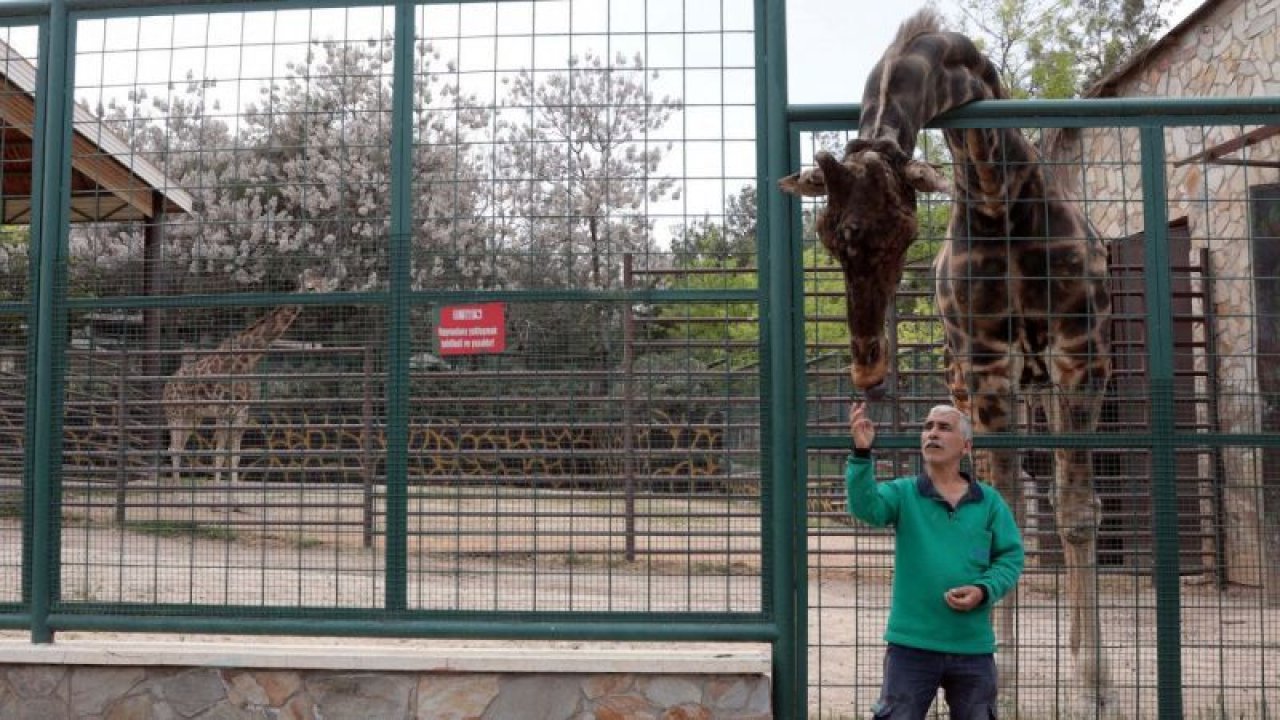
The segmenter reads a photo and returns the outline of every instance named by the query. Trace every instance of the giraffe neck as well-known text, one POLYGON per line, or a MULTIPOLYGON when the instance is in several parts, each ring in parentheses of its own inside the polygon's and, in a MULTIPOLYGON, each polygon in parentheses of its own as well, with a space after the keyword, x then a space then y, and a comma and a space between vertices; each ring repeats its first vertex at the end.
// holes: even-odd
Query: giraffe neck
POLYGON ((926 9, 904 23, 894 41, 868 77, 862 100, 862 112, 859 130, 859 139, 892 141, 909 156, 914 152, 917 135, 927 123, 938 116, 972 101, 1007 97, 994 66, 967 37, 957 33, 943 31, 937 15, 926 9))
POLYGON ((255 351, 259 353, 266 350, 274 341, 284 334, 301 311, 301 306, 297 305, 281 306, 257 321, 241 332, 221 344, 219 349, 228 350, 255 351))
MULTIPOLYGON (((895 143, 908 157, 915 151, 917 135, 926 124, 946 112, 974 101, 1009 97, 992 62, 965 35, 943 31, 936 14, 926 9, 907 21, 869 77, 864 94, 859 140, 868 139, 874 148, 879 143, 895 143)), ((1016 198, 1056 192, 1044 174, 1037 148, 1016 128, 960 128, 943 132, 954 164, 952 199, 979 215, 981 222, 993 223, 992 233, 1007 232, 1011 203, 1016 198)))

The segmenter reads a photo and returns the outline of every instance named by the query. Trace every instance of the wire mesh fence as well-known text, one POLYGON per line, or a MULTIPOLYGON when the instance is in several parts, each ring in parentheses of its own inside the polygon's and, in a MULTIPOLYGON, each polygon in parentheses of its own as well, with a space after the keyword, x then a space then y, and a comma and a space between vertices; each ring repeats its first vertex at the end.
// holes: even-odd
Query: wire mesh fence
MULTIPOLYGON (((72 14, 68 70, 73 79, 70 228, 64 247, 68 334, 51 368, 60 386, 56 611, 71 614, 190 614, 278 617, 288 609, 763 616, 761 382, 754 256, 754 15, 751 4, 573 2, 420 5, 406 26, 391 6, 72 14)), ((33 33, 9 50, 15 68, 37 75, 33 33)), ((7 585, 15 602, 27 592, 16 577, 7 585)), ((16 427, 23 411, 20 385, 12 402, 16 427)), ((15 91, 35 106, 34 84, 15 91)))
MULTIPOLYGON (((175 628, 215 618, 234 622, 373 619, 408 633, 470 632, 448 621, 492 620, 485 633, 514 638, 538 620, 587 619, 607 637, 666 637, 675 623, 690 637, 761 640, 798 632, 776 605, 796 571, 809 629, 798 658, 779 657, 780 675, 809 678, 799 701, 814 718, 856 717, 877 696, 892 567, 892 537, 849 519, 842 489, 850 363, 841 271, 811 235, 814 205, 803 204, 799 248, 759 233, 757 141, 761 108, 756 3, 594 0, 317 7, 261 5, 71 11, 66 59, 73 95, 66 152, 65 201, 40 233, 33 147, 42 63, 36 26, 6 28, 0 103, 4 122, 0 398, 4 427, 0 601, 11 616, 52 614, 55 627, 175 628), (803 313, 793 315, 775 270, 793 248, 803 313), (790 490, 806 507, 794 538, 777 502, 790 490), (773 368, 790 351, 805 378, 802 392, 773 368), (53 302, 41 307, 30 289, 33 279, 53 280, 53 302), (791 544, 808 547, 796 568, 779 567, 791 544), (774 348, 796 322, 803 347, 774 348)), ((1001 635, 1006 717, 1095 717, 1100 705, 1077 673, 1071 638, 1078 617, 1054 474, 1086 449, 1102 516, 1086 578, 1101 642, 1085 651, 1108 662, 1112 709, 1124 717, 1156 717, 1172 654, 1187 717, 1267 717, 1278 703, 1275 420, 1276 137, 1238 120, 1161 129, 1163 196, 1155 196, 1140 152, 1151 129, 1104 119, 1073 133, 1055 161, 1108 246, 1112 373, 1093 433, 1055 433, 1041 388, 1016 388, 1011 431, 979 442, 1017 455, 1018 481, 1008 488, 1028 546, 1028 568, 1001 635), (1169 298, 1151 295, 1151 274, 1168 274, 1169 298), (1149 228, 1152 204, 1163 206, 1168 228, 1149 228)), ((949 396, 931 263, 942 244, 947 198, 921 197, 921 231, 890 309, 891 392, 874 408, 887 442, 876 467, 883 476, 916 473, 915 434, 922 416, 949 396)), ((847 123, 801 132, 801 157, 845 144, 847 123)), ((936 135, 921 152, 945 165, 936 135)), ((1029 273, 1049 297, 1055 278, 1029 273)), ((305 631, 351 631, 319 622, 305 631)))
MULTIPOLYGON (((1065 179, 1108 246, 1112 372, 1094 433, 1081 439, 1057 435, 1050 429, 1044 389, 1025 382, 1012 388, 1016 416, 1009 429, 1018 458, 1016 487, 1001 489, 1020 517, 1028 563, 1005 626, 995 614, 1004 686, 1001 714, 1014 717, 1158 716, 1162 609, 1173 603, 1177 610, 1181 700, 1187 717, 1267 717, 1274 713, 1278 677, 1261 667, 1274 664, 1278 617, 1270 558, 1277 520, 1267 501, 1278 470, 1269 465, 1270 352, 1272 283, 1262 265, 1275 234, 1271 179, 1276 145, 1264 143, 1243 157, 1221 162, 1223 145, 1253 147, 1264 134, 1252 125, 1170 127, 1164 129, 1166 196, 1143 186, 1138 129, 1099 127, 1070 131, 1052 170, 1065 179), (1099 505, 1096 564, 1086 572, 1101 644, 1088 650, 1110 668, 1105 706, 1092 683, 1077 674, 1069 646, 1080 611, 1069 590, 1071 563, 1063 553, 1060 500, 1055 495, 1055 448, 1086 447, 1099 505), (1150 296, 1147 214, 1155 202, 1167 206, 1166 259, 1172 290, 1165 299, 1150 296), (1163 408, 1152 365, 1167 362, 1173 376, 1169 404, 1163 408), (1159 528, 1160 487, 1171 488, 1173 525, 1159 528), (1153 347, 1153 323, 1168 323, 1170 347, 1153 347), (1175 552, 1161 556, 1161 533, 1175 552)), ((819 204, 804 206, 809 453, 809 710, 816 717, 858 717, 879 698, 891 577, 911 569, 893 567, 892 531, 873 530, 848 516, 843 490, 849 396, 856 393, 847 374, 843 272, 818 246, 811 224, 819 204)), ((935 195, 920 202, 921 237, 912 247, 889 317, 892 366, 887 397, 873 404, 873 418, 901 441, 878 454, 877 475, 886 478, 922 472, 913 438, 930 406, 953 401, 944 354, 944 321, 933 302, 937 254, 951 201, 935 195)), ((829 130, 801 133, 801 158, 825 148, 837 153, 850 136, 829 130)), ((1027 273, 1007 282, 1008 299, 1038 282, 1051 298, 1056 278, 1027 273)), ((1014 267, 1036 239, 1007 237, 1004 258, 1014 267)), ((985 271, 975 264, 960 282, 983 283, 985 271)), ((944 164, 948 159, 926 140, 924 154, 944 164)))
POLYGON ((0 553, 0 603, 21 602, 25 566, 22 560, 25 506, 23 490, 28 368, 27 353, 29 332, 30 266, 27 251, 32 239, 27 225, 30 214, 30 176, 33 169, 34 104, 35 75, 15 47, 31 47, 36 28, 29 26, 0 27, 0 114, 0 176, 4 183, 4 192, 0 194, 0 213, 4 218, 0 230, 0 407, 3 441, 0 445, 0 520, 5 542, 0 553))
MULTIPOLYGON (((474 304, 424 308, 408 380, 412 398, 408 429, 408 540, 413 608, 437 610, 756 612, 761 611, 759 377, 757 369, 708 368, 687 352, 653 357, 649 345, 663 342, 660 315, 637 318, 630 307, 616 302, 601 310, 621 319, 607 325, 625 362, 599 355, 571 332, 558 353, 523 348, 515 336, 502 355, 435 355, 440 315, 477 308, 474 304)), ((163 353, 178 370, 152 378, 141 373, 147 353, 90 346, 67 353, 62 449, 64 599, 68 602, 280 606, 312 606, 379 607, 380 553, 387 530, 387 430, 384 352, 373 346, 341 348, 297 339, 259 350, 250 372, 237 372, 246 342, 201 351, 163 353), (225 364, 197 377, 181 368, 210 367, 225 364), (98 551, 121 556, 115 564, 94 557, 98 551)), ((567 309, 509 304, 511 320, 526 312, 563 318, 567 309)), ((714 356, 721 341, 707 340, 700 347, 714 356)), ((321 315, 331 308, 312 304, 306 311, 321 315)))

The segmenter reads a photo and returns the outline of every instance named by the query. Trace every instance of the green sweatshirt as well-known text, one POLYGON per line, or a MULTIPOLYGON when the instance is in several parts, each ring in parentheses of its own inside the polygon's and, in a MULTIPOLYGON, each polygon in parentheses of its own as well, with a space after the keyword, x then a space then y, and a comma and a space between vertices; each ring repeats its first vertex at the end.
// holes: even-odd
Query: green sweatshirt
POLYGON ((1010 508, 991 486, 970 480, 970 489, 954 509, 938 494, 926 474, 876 483, 872 459, 849 456, 846 467, 846 487, 849 513, 875 527, 895 527, 895 556, 890 615, 884 639, 891 643, 919 649, 958 654, 982 654, 995 652, 995 640, 990 620, 991 606, 1015 586, 1024 565, 1024 549, 1010 508), (965 584, 983 587, 987 599, 973 611, 961 612, 951 609, 944 600, 946 590, 965 584))

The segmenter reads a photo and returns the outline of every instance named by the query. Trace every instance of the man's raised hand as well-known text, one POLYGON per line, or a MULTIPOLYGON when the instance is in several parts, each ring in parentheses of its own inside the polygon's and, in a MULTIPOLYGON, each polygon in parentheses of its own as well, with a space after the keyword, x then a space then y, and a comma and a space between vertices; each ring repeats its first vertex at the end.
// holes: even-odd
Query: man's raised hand
POLYGON ((850 418, 850 430, 854 447, 858 449, 871 449, 876 435, 875 424, 867 417, 865 404, 860 402, 852 403, 850 418))

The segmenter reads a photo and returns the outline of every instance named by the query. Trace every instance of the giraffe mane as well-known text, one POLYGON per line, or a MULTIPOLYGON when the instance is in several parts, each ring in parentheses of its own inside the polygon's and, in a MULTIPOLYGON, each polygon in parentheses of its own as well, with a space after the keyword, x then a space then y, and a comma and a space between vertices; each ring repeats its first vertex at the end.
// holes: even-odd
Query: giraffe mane
POLYGON ((920 36, 942 31, 942 22, 938 13, 930 7, 925 7, 902 23, 893 41, 886 50, 880 62, 881 72, 877 113, 874 126, 879 128, 882 115, 888 103, 888 98, 890 69, 896 64, 906 47, 920 36))
POLYGON ((925 7, 902 23, 891 45, 886 54, 896 57, 901 51, 905 47, 918 37, 925 34, 941 32, 943 28, 941 17, 933 8, 925 7))

